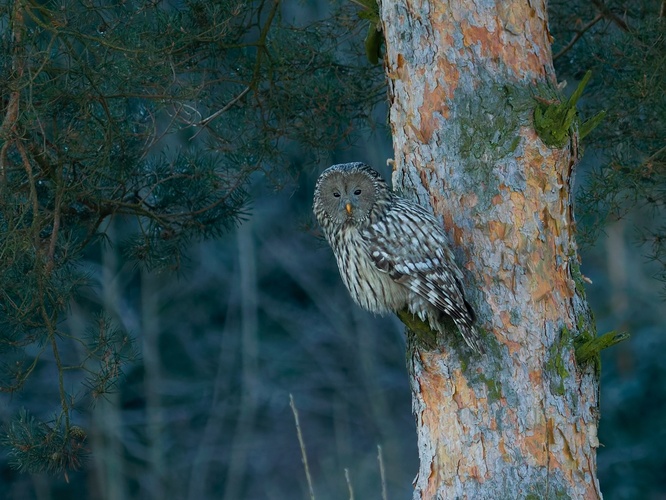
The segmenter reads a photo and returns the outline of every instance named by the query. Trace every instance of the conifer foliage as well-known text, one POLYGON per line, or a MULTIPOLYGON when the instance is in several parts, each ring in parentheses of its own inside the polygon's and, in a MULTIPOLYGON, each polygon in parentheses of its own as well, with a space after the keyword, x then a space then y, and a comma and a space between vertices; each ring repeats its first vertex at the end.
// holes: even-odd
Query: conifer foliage
POLYGON ((599 162, 586 177, 578 199, 577 213, 582 219, 583 237, 588 243, 594 241, 608 223, 635 214, 637 242, 643 244, 644 255, 657 262, 657 277, 666 281, 666 228, 662 223, 666 198, 666 77, 666 4, 655 0, 636 3, 619 0, 597 1, 551 2, 550 7, 554 60, 559 74, 568 79, 580 79, 586 70, 592 70, 593 78, 581 107, 589 116, 605 110, 607 116, 585 141, 599 162))
POLYGON ((332 24, 320 23, 298 28, 282 21, 279 1, 191 0, 176 2, 130 0, 85 2, 16 0, 0 6, 0 96, 0 392, 13 394, 22 389, 36 370, 51 370, 60 405, 51 418, 24 410, 6 427, 3 439, 17 468, 30 471, 64 471, 77 468, 85 455, 85 431, 74 424, 76 412, 113 389, 123 371, 124 364, 135 357, 131 334, 101 310, 91 320, 84 339, 71 334, 63 320, 72 299, 91 283, 80 258, 96 254, 101 244, 117 245, 129 259, 153 269, 172 270, 180 267, 185 246, 193 240, 222 235, 239 222, 248 211, 247 179, 256 171, 270 175, 277 181, 288 171, 288 146, 296 142, 306 145, 312 156, 343 141, 356 121, 365 120, 382 92, 378 69, 352 64, 353 58, 341 49, 332 24), (112 217, 130 230, 122 241, 110 240, 106 230, 112 217))

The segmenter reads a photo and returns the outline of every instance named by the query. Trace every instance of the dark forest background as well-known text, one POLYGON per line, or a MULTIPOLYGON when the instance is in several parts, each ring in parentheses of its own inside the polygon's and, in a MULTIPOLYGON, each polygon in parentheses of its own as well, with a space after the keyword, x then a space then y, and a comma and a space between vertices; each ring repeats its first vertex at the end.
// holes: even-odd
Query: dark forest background
MULTIPOLYGON (((355 307, 340 280, 331 251, 323 242, 311 216, 312 191, 317 174, 332 163, 364 160, 390 178, 386 160, 392 157, 383 69, 369 61, 364 40, 373 24, 372 3, 191 1, 43 2, 0 1, 1 171, 0 234, 0 421, 2 425, 0 497, 15 499, 99 498, 104 499, 288 499, 309 497, 290 397, 297 409, 316 499, 350 498, 382 498, 381 458, 388 498, 410 498, 417 460, 403 328, 395 317, 378 318, 355 307)), ((599 477, 605 499, 666 498, 665 364, 666 336, 664 225, 666 134, 664 5, 658 2, 549 2, 555 65, 566 96, 590 69, 593 75, 579 107, 584 118, 606 110, 605 121, 586 138, 576 186, 582 268, 599 332, 629 331, 631 339, 602 353, 599 477)))

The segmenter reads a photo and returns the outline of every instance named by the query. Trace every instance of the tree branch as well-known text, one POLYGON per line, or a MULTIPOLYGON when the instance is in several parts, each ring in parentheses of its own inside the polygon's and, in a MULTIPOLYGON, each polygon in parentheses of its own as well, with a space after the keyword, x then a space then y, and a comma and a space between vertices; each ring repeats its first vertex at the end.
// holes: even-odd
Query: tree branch
POLYGON ((201 132, 210 122, 218 117, 228 110, 250 91, 251 87, 249 85, 222 108, 196 124, 197 126, 202 127, 190 140, 192 140, 198 136, 201 132))
POLYGON ((62 169, 61 165, 58 172, 54 205, 53 225, 48 249, 46 269, 47 274, 50 274, 54 266, 54 258, 58 235, 60 227, 62 204, 62 196, 64 188, 61 184, 62 176, 61 177, 62 169))
POLYGON ((557 60, 560 57, 570 50, 574 45, 584 34, 587 31, 592 27, 600 20, 604 17, 602 14, 597 14, 594 19, 580 29, 567 45, 563 48, 555 55, 553 57, 553 61, 557 60))
POLYGON ((626 22, 610 10, 610 8, 601 0, 592 0, 592 2, 602 15, 607 19, 611 21, 624 31, 630 31, 630 29, 626 22))
MULTIPOLYGON (((5 141, 0 152, 0 180, 3 187, 6 185, 6 166, 7 152, 9 147, 13 141, 10 137, 10 132, 15 130, 16 124, 18 117, 20 94, 19 85, 15 85, 16 89, 10 94, 6 114, 0 127, 0 139, 5 141)), ((14 2, 11 18, 13 29, 13 52, 12 69, 15 76, 14 80, 20 79, 23 75, 24 71, 24 59, 20 57, 18 53, 20 49, 23 35, 25 28, 23 20, 22 2, 18 0, 14 2)))
POLYGON ((34 240, 34 244, 37 250, 38 245, 39 227, 38 229, 39 205, 35 182, 34 174, 30 160, 28 157, 24 147, 20 140, 16 140, 15 143, 17 147, 27 174, 32 205, 33 215, 32 219, 33 221, 33 226, 32 228, 34 240))

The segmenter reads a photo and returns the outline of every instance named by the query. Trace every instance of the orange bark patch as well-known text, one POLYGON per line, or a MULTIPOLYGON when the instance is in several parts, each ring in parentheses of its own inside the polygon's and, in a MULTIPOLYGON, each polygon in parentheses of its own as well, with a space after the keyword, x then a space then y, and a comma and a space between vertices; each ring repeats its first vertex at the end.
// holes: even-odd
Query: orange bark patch
MULTIPOLYGON (((450 392, 451 381, 439 371, 438 371, 436 366, 431 366, 433 362, 437 360, 436 356, 424 352, 419 354, 424 368, 424 370, 420 379, 421 392, 424 396, 427 407, 432 402, 427 400, 428 397, 441 397, 441 394, 450 392)), ((440 403, 440 401, 431 401, 434 403, 440 403)))
POLYGON ((496 25, 491 32, 487 27, 491 24, 472 25, 463 21, 460 26, 463 37, 463 42, 466 47, 479 47, 479 56, 496 61, 500 60, 519 74, 531 73, 540 75, 544 73, 543 60, 538 54, 538 50, 549 49, 549 42, 538 48, 529 41, 534 39, 529 36, 525 37, 524 32, 532 32, 536 27, 532 25, 535 21, 534 17, 535 13, 534 9, 530 7, 529 2, 498 2, 498 16, 495 20, 496 25))
POLYGON ((524 452, 532 458, 535 464, 545 466, 548 462, 548 454, 545 440, 546 438, 546 427, 544 423, 535 427, 532 432, 532 435, 524 437, 522 441, 524 452))
POLYGON ((506 329, 507 330, 511 328, 512 324, 510 318, 510 314, 506 311, 502 311, 500 312, 500 316, 504 329, 506 329))
MULTIPOLYGON (((455 63, 450 62, 448 59, 440 58, 437 63, 439 71, 437 77, 440 84, 445 84, 446 95, 449 99, 453 98, 454 93, 457 88, 460 75, 459 71, 455 63)), ((445 117, 448 118, 449 111, 447 107, 445 117)))
MULTIPOLYGON (((509 194, 511 203, 515 208, 512 212, 514 222, 514 226, 521 228, 525 225, 526 214, 525 203, 526 205, 525 195, 519 192, 513 191, 509 194)), ((521 247, 516 247, 517 252, 521 250, 521 247)))
POLYGON ((491 241, 501 240, 502 241, 505 239, 507 227, 507 224, 499 221, 490 221, 488 229, 489 233, 489 237, 491 241))
MULTIPOLYGON (((441 373, 441 355, 422 352, 418 354, 423 369, 419 371, 419 379, 420 393, 424 406, 417 417, 428 431, 436 450, 432 461, 427 485, 424 490, 425 498, 433 498, 438 486, 442 484, 453 485, 457 478, 472 477, 482 480, 486 473, 485 467, 472 457, 485 457, 484 443, 479 439, 471 439, 469 435, 471 431, 461 417, 461 411, 469 410, 487 413, 487 402, 485 398, 478 398, 460 369, 452 370, 445 378, 441 373), (470 459, 460 458, 468 454, 470 459)), ((492 424, 497 428, 497 423, 492 424)))
MULTIPOLYGON (((439 120, 435 115, 436 112, 446 119, 451 115, 446 100, 451 98, 453 91, 452 87, 445 88, 441 85, 437 85, 432 89, 427 83, 423 94, 423 102, 419 109, 421 119, 420 126, 420 133, 425 143, 429 143, 435 130, 440 128, 439 120)), ((457 82, 457 74, 455 78, 457 82)))
POLYGON ((498 341, 507 346, 508 347, 510 356, 512 356, 518 352, 521 348, 522 347, 520 343, 519 342, 510 340, 508 337, 503 335, 503 336, 498 337, 498 341))
POLYGON ((487 28, 483 26, 473 26, 465 23, 461 23, 461 27, 464 45, 470 47, 477 44, 480 44, 481 50, 481 54, 487 57, 494 58, 499 58, 504 50, 500 39, 499 38, 499 32, 489 32, 487 28))
POLYGON ((469 475, 477 480, 482 479, 482 477, 477 466, 473 466, 469 471, 469 475))
POLYGON ((535 276, 536 277, 535 286, 532 292, 532 296, 536 302, 543 300, 552 292, 553 288, 550 279, 544 279, 544 276, 540 273, 535 276))
POLYGON ((540 370, 534 370, 529 373, 529 379, 533 387, 534 386, 541 386, 542 384, 542 371, 540 370))
POLYGON ((456 370, 453 374, 453 378, 456 390, 453 396, 454 400, 458 406, 458 409, 467 408, 473 408, 478 406, 477 396, 467 383, 467 378, 463 376, 460 370, 456 370))
POLYGON ((443 224, 445 228, 445 229, 449 230, 451 229, 453 225, 453 221, 451 213, 447 211, 448 212, 444 212, 442 216, 443 220, 443 224))
POLYGON ((533 52, 533 48, 520 45, 509 44, 504 47, 503 60, 509 67, 513 68, 517 74, 526 74, 524 73, 540 74, 544 74, 543 61, 537 54, 533 52))
POLYGON ((548 222, 542 219, 544 226, 543 236, 547 239, 541 247, 530 256, 531 265, 529 267, 532 279, 531 294, 535 301, 543 301, 550 298, 548 311, 556 317, 558 308, 557 299, 553 294, 558 294, 560 298, 570 298, 573 294, 573 290, 566 266, 557 266, 555 255, 564 253, 561 248, 559 223, 549 215, 545 216, 541 213, 548 222))
MULTIPOLYGON (((463 231, 458 227, 454 225, 452 216, 449 211, 444 211, 442 216, 443 220, 443 225, 446 230, 452 232, 452 240, 455 245, 461 246, 463 231)), ((433 205, 437 212, 438 205, 436 202, 433 205)))
POLYGON ((544 58, 543 54, 539 57, 538 52, 550 50, 550 42, 547 37, 535 36, 543 31, 546 26, 543 20, 539 19, 535 10, 530 2, 514 1, 498 2, 498 22, 504 33, 504 41, 502 59, 519 74, 527 72, 543 75, 545 71, 543 63, 544 58), (508 44, 506 40, 512 41, 508 44))
POLYGON ((478 203, 478 197, 476 193, 468 193, 467 195, 463 196, 461 196, 461 205, 466 206, 471 208, 475 207, 478 203))
MULTIPOLYGON (((420 133, 428 144, 434 131, 439 128, 439 123, 433 114, 438 113, 446 120, 451 116, 448 102, 452 99, 457 88, 460 75, 456 61, 450 61, 443 50, 438 50, 434 62, 436 68, 427 68, 428 73, 435 76, 435 83, 426 84, 423 94, 423 101, 419 109, 421 120, 420 133)), ((439 35, 438 44, 442 49, 453 45, 453 39, 450 33, 456 32, 451 24, 451 16, 447 9, 437 8, 444 5, 435 1, 435 11, 430 18, 434 31, 439 35)), ((405 68, 417 73, 407 79, 418 81, 423 79, 421 73, 425 72, 426 68, 405 68)), ((421 40, 423 46, 431 45, 431 40, 421 40)))
POLYGON ((395 70, 395 79, 403 80, 404 78, 404 72, 405 60, 403 55, 402 54, 398 54, 397 56, 397 60, 395 70))
MULTIPOLYGON (((550 418, 548 422, 548 439, 551 448, 558 448, 557 452, 550 453, 550 458, 549 467, 560 470, 567 478, 570 483, 575 482, 574 475, 579 473, 581 466, 577 459, 579 455, 575 448, 581 449, 581 441, 586 434, 575 432, 571 434, 562 431, 562 429, 556 426, 554 419, 550 418), (570 446, 573 444, 574 449, 570 446)), ((584 498, 588 498, 591 490, 595 495, 593 498, 598 498, 593 487, 592 490, 588 489, 584 498)))
POLYGON ((507 452, 504 439, 505 438, 501 437, 498 444, 498 449, 504 461, 508 463, 512 461, 511 457, 507 452))
POLYGON ((546 231, 550 231, 555 237, 560 237, 560 225, 556 219, 552 217, 547 207, 544 207, 541 213, 541 219, 543 226, 546 231))
MULTIPOLYGON (((502 326, 496 330, 506 332, 512 332, 510 336, 505 333, 502 333, 496 336, 497 340, 508 348, 510 356, 512 356, 521 350, 522 346, 519 340, 525 336, 525 332, 523 328, 519 328, 512 324, 511 321, 510 314, 504 310, 498 310, 497 304, 491 299, 488 302, 493 312, 493 317, 499 317, 502 322, 502 326)), ((486 286, 490 286, 493 282, 494 278, 490 276, 485 277, 486 286)))
MULTIPOLYGON (((529 52, 526 58, 524 58, 523 67, 527 68, 534 73, 540 74, 544 72, 544 67, 542 59, 534 52, 529 52)), ((545 48, 548 50, 551 50, 549 45, 545 48)))

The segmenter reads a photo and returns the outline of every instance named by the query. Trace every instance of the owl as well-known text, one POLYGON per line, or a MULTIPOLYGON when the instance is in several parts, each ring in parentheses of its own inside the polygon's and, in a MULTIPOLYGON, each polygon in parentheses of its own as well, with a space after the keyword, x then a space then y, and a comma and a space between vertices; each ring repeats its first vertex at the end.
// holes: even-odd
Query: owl
POLYGON ((477 352, 484 352, 478 333, 474 327, 475 313, 464 297, 462 273, 455 263, 445 233, 435 218, 421 206, 393 193, 378 172, 363 163, 350 163, 331 166, 320 175, 315 188, 313 210, 328 242, 333 249, 342 279, 355 302, 368 311, 381 314, 401 310, 406 307, 434 330, 442 332, 442 314, 452 318, 466 343, 477 352))

